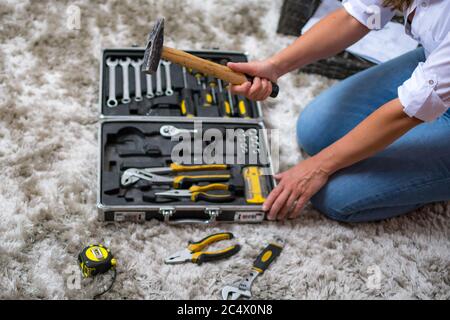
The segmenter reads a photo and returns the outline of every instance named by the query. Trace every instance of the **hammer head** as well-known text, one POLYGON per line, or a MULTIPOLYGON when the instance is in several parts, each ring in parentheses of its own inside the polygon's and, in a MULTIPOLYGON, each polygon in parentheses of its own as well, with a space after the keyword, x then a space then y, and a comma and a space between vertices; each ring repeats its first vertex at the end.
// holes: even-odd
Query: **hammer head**
POLYGON ((161 56, 163 47, 164 35, 164 18, 157 19, 157 21, 153 29, 149 34, 145 51, 144 56, 142 67, 142 71, 148 74, 152 74, 157 70, 161 56))

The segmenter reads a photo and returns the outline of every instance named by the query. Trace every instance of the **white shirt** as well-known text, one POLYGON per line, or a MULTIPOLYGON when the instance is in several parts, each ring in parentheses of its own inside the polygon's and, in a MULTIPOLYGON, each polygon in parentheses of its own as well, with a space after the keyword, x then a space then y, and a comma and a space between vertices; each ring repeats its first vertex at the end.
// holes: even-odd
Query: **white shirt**
MULTIPOLYGON (((413 0, 412 5, 403 11, 405 18, 405 32, 423 45, 427 61, 419 63, 409 79, 398 88, 399 99, 404 108, 405 113, 411 117, 415 117, 424 121, 432 121, 444 114, 450 106, 450 0, 413 0), (410 26, 407 18, 415 9, 415 13, 410 26)), ((383 0, 348 0, 343 4, 348 13, 370 29, 380 29, 392 19, 394 13, 390 8, 382 7, 383 0)))

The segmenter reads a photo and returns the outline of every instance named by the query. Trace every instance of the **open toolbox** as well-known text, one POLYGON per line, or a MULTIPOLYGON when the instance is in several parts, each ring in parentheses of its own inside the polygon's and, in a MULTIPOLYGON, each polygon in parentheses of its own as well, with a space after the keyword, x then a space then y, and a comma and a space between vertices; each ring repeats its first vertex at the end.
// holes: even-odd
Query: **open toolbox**
MULTIPOLYGON (((106 221, 129 221, 140 222, 156 219, 172 224, 193 223, 210 224, 216 222, 262 222, 265 216, 262 207, 263 200, 275 186, 267 136, 263 122, 260 104, 231 94, 227 89, 227 84, 173 64, 166 68, 167 63, 162 62, 158 71, 149 78, 138 67, 144 53, 143 48, 126 48, 122 49, 104 49, 101 62, 100 104, 101 118, 99 136, 100 153, 99 170, 98 205, 99 219, 106 221), (191 109, 182 107, 186 98, 186 84, 193 103, 191 109), (111 82, 111 73, 115 79, 111 82)), ((221 63, 247 61, 247 56, 243 53, 215 51, 190 51, 195 55, 221 63)))

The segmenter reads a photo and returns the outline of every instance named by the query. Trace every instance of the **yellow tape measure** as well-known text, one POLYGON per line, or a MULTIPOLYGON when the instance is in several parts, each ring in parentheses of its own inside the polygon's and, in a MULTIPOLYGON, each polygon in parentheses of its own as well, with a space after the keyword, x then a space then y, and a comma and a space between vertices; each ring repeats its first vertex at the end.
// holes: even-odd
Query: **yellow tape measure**
POLYGON ((111 289, 115 281, 117 273, 115 268, 117 263, 116 259, 114 257, 109 249, 102 245, 90 245, 81 251, 78 256, 78 262, 82 271, 83 277, 92 277, 96 275, 105 273, 110 270, 114 270, 113 271, 111 282, 107 289, 95 295, 94 298, 95 299, 107 292, 111 289))
POLYGON ((116 266, 117 261, 113 256, 110 250, 102 245, 90 245, 82 250, 78 256, 78 261, 84 277, 90 277, 99 274, 105 273, 116 266))

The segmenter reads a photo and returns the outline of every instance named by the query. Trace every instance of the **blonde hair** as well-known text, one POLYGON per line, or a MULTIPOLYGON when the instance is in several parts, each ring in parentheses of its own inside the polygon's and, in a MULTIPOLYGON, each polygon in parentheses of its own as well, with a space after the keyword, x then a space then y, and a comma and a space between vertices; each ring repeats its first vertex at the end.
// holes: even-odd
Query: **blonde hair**
POLYGON ((398 10, 402 10, 406 7, 408 7, 411 5, 412 1, 413 0, 383 0, 383 6, 398 10))

